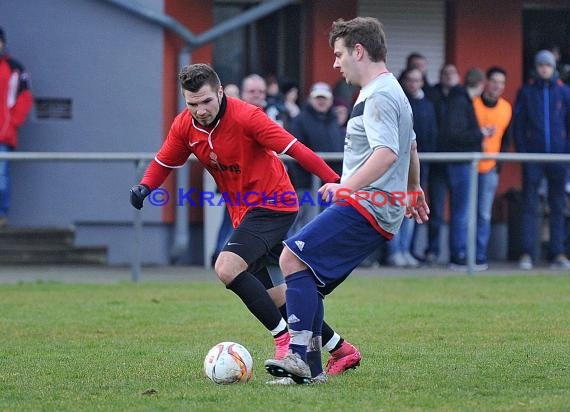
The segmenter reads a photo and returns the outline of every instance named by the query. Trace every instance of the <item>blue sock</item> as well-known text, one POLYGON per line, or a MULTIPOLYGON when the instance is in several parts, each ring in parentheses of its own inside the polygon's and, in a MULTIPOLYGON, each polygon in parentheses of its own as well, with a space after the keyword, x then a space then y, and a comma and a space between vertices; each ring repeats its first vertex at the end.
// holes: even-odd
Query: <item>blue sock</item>
POLYGON ((307 361, 307 348, 310 342, 312 335, 313 322, 318 304, 318 300, 317 287, 313 276, 311 270, 303 270, 286 277, 287 288, 286 293, 287 310, 288 316, 287 320, 291 337, 290 348, 293 353, 297 353, 304 361, 307 361))
POLYGON ((312 377, 316 377, 323 372, 321 356, 322 342, 322 332, 324 313, 323 298, 318 294, 317 308, 316 315, 313 321, 312 336, 307 352, 307 362, 310 368, 312 377))

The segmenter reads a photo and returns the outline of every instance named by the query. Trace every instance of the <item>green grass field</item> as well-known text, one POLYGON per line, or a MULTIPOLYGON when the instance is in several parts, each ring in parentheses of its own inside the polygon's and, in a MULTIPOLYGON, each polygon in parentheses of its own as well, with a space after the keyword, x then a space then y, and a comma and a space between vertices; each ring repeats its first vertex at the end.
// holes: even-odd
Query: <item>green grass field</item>
POLYGON ((537 276, 394 278, 350 277, 325 303, 327 320, 361 350, 363 359, 361 367, 318 386, 273 387, 265 384, 269 377, 264 371, 262 362, 273 354, 272 340, 236 297, 216 282, 155 283, 104 285, 75 285, 52 283, 0 285, 0 411, 154 410, 177 411, 367 411, 393 410, 548 411, 570 410, 570 277, 537 276), (246 345, 254 357, 255 380, 245 385, 216 386, 205 378, 202 371, 203 358, 211 346, 227 339, 246 345))

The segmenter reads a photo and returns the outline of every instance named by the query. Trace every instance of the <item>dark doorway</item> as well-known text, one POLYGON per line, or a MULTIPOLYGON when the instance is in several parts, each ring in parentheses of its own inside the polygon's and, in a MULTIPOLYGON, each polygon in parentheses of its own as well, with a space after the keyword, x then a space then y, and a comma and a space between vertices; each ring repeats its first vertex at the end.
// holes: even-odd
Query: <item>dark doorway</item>
POLYGON ((536 52, 542 49, 551 49, 556 46, 560 53, 560 57, 559 70, 564 78, 566 75, 564 67, 566 64, 570 68, 570 7, 566 8, 548 9, 539 9, 531 8, 523 10, 524 75, 527 80, 531 74, 534 63, 533 59, 536 52))
MULTIPOLYGON (((240 85, 243 78, 249 74, 256 73, 264 77, 271 75, 281 79, 286 78, 299 83, 301 76, 301 47, 303 16, 302 6, 298 4, 293 4, 275 12, 243 28, 230 32, 214 42, 213 63, 224 84, 233 83, 240 85)), ((218 23, 242 13, 252 6, 252 2, 229 2, 215 1, 214 6, 214 22, 218 23)))

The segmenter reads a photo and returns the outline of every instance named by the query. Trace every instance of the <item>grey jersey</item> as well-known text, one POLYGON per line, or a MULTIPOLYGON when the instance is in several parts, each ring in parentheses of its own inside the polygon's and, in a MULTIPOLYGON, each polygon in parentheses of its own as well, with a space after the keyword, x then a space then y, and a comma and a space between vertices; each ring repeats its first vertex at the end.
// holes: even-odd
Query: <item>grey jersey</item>
POLYGON ((397 160, 382 176, 367 187, 360 189, 360 192, 368 192, 369 200, 359 199, 359 203, 375 218, 381 228, 390 233, 397 233, 404 216, 405 208, 398 200, 388 200, 388 195, 403 196, 407 189, 408 174, 410 161, 410 148, 415 136, 413 129, 413 116, 409 102, 397 80, 390 72, 379 76, 362 89, 356 102, 347 126, 344 154, 342 182, 346 181, 365 163, 375 150, 385 147, 390 149, 398 156, 397 160))

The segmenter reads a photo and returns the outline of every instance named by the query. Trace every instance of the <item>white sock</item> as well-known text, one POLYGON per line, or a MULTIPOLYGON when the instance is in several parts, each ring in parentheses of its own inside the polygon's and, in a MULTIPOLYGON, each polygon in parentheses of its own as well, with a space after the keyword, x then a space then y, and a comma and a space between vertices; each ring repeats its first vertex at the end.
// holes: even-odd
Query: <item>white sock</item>
POLYGON ((333 350, 340 340, 340 335, 335 332, 330 340, 323 345, 323 349, 329 352, 333 350))
POLYGON ((287 328, 287 324, 283 318, 282 318, 277 326, 277 327, 270 331, 272 335, 273 336, 275 337, 277 335, 287 328))

